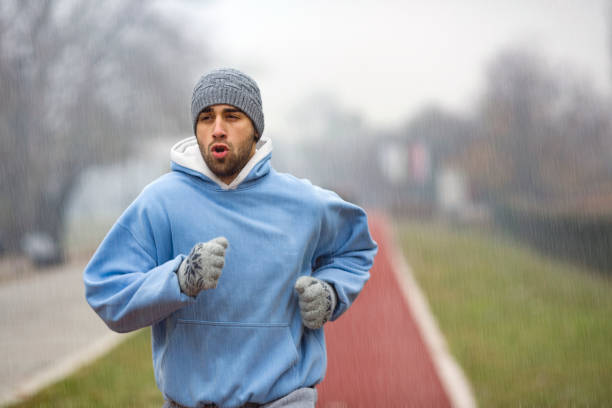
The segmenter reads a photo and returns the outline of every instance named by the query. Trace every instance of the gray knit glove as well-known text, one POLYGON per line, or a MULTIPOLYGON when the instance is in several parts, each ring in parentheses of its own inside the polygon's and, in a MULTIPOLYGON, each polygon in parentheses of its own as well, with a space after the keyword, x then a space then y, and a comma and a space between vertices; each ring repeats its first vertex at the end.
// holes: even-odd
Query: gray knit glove
POLYGON ((304 326, 311 329, 319 329, 331 318, 337 302, 335 291, 328 283, 310 276, 302 276, 296 281, 295 288, 299 296, 299 303, 301 315, 304 326))
POLYGON ((202 290, 215 288, 220 277, 225 260, 225 252, 228 246, 228 242, 226 238, 222 237, 217 237, 205 243, 199 243, 194 246, 189 254, 180 265, 177 271, 178 280, 182 292, 189 296, 196 297, 202 290))

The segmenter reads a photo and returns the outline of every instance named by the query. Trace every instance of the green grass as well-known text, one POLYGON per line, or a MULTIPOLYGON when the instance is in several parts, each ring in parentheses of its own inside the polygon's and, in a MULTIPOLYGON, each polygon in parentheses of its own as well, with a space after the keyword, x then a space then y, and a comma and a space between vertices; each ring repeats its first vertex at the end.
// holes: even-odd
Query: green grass
POLYGON ((443 226, 403 223, 396 230, 406 258, 426 295, 452 352, 470 379, 479 404, 483 407, 514 406, 605 406, 612 403, 612 283, 610 279, 587 270, 549 259, 490 232, 466 231, 453 231, 443 226))
POLYGON ((81 369, 66 379, 43 390, 27 401, 11 406, 11 408, 29 408, 58 407, 67 408, 100 407, 161 407, 163 403, 163 398, 156 386, 153 374, 151 351, 150 329, 144 329, 122 343, 108 354, 100 359, 81 369))

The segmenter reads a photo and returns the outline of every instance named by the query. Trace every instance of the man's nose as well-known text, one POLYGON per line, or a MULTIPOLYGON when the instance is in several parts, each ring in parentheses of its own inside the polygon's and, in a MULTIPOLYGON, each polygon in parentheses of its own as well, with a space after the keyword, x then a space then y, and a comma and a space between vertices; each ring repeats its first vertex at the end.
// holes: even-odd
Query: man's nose
POLYGON ((215 120, 213 132, 212 136, 215 138, 220 138, 225 137, 226 134, 223 119, 219 117, 215 120))

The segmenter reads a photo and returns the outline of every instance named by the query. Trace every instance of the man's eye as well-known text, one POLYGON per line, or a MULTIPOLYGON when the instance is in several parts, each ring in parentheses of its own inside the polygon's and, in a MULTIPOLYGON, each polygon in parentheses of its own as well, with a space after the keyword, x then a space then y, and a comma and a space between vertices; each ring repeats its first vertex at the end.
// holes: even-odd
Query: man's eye
POLYGON ((209 115, 203 115, 201 116, 200 117, 200 121, 205 121, 210 119, 212 117, 209 115))
POLYGON ((228 118, 231 119, 238 119, 241 118, 237 115, 229 115, 228 118))

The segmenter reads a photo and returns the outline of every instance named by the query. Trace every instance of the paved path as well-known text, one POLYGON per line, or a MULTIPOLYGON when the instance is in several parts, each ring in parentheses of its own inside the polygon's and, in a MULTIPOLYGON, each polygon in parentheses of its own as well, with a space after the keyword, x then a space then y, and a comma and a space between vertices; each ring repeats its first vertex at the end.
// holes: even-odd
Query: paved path
POLYGON ((430 407, 473 406, 469 396, 462 401, 454 397, 466 390, 456 390, 442 384, 440 370, 434 363, 430 345, 424 341, 423 332, 405 295, 393 269, 398 267, 393 258, 394 244, 384 217, 373 216, 370 223, 373 236, 379 245, 379 250, 369 281, 361 295, 345 315, 325 328, 328 351, 328 371, 325 379, 319 387, 319 408, 359 407, 430 407))
POLYGON ((0 405, 16 400, 49 383, 55 381, 116 343, 122 336, 113 334, 88 306, 85 300, 81 274, 83 269, 82 264, 70 264, 63 267, 40 271, 25 278, 1 283, 0 288, 0 370, 0 405))

